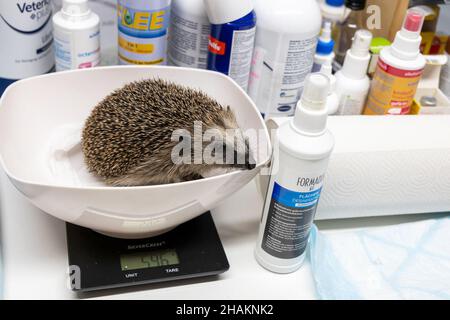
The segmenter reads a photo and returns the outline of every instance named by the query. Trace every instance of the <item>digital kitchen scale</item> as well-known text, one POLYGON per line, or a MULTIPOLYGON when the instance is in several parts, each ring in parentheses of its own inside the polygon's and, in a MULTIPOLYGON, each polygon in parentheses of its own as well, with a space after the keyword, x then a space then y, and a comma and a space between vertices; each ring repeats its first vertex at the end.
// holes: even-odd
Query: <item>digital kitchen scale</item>
POLYGON ((70 278, 72 289, 76 291, 89 291, 138 285, 214 275, 221 274, 229 269, 229 264, 210 212, 208 212, 197 218, 183 224, 171 231, 162 235, 146 239, 128 240, 113 238, 100 234, 89 229, 66 223, 70 278))

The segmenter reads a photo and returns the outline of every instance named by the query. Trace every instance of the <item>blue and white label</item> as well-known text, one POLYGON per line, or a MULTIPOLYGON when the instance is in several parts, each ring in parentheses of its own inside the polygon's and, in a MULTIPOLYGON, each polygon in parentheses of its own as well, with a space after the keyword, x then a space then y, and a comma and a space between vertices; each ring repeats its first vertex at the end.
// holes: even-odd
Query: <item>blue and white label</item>
POLYGON ((323 175, 315 178, 299 178, 297 184, 299 190, 290 190, 282 186, 276 182, 274 184, 267 220, 262 243, 262 249, 271 255, 281 259, 291 259, 299 257, 305 252, 311 226, 313 222, 318 203, 320 198, 323 182, 323 175))
POLYGON ((287 207, 294 208, 308 207, 314 205, 318 202, 321 192, 322 188, 309 192, 298 192, 289 190, 282 187, 277 183, 275 183, 273 192, 272 199, 274 199, 281 204, 287 207))

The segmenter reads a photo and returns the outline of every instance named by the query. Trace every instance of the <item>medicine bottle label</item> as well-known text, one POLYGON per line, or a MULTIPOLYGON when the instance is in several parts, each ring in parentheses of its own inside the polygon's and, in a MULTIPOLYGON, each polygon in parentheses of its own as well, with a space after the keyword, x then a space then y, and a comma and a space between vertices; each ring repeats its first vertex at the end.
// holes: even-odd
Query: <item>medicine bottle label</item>
POLYGON ((85 32, 67 32, 60 30, 54 32, 54 36, 56 64, 56 71, 61 71, 75 69, 91 68, 100 64, 100 32, 98 28, 94 28, 85 32))
POLYGON ((365 93, 355 93, 351 95, 343 95, 339 103, 339 107, 338 112, 337 114, 342 115, 361 115, 363 111, 365 104, 367 96, 365 93))
POLYGON ((300 177, 297 182, 298 190, 290 190, 275 182, 269 208, 267 220, 262 243, 262 249, 272 256, 282 259, 292 259, 301 256, 306 250, 309 234, 317 208, 323 184, 324 174, 316 177, 300 177))
POLYGON ((169 63, 177 66, 198 68, 202 69, 206 69, 207 65, 208 46, 208 42, 211 28, 208 20, 185 13, 182 16, 172 9, 171 16, 171 23, 169 47, 168 53, 169 57, 169 63))
POLYGON ((402 70, 386 64, 380 57, 374 77, 366 108, 364 112, 365 115, 402 115, 409 114, 418 85, 424 69, 414 70, 402 70))
POLYGON ((306 76, 311 72, 315 50, 316 50, 317 40, 316 36, 303 39, 294 36, 286 35, 281 35, 275 32, 265 30, 265 38, 276 39, 280 46, 275 50, 271 42, 264 43, 264 46, 260 43, 256 45, 255 52, 253 59, 250 80, 249 94, 260 110, 262 114, 270 116, 292 116, 295 111, 296 105, 302 93, 306 76))
POLYGON ((3 81, 15 79, 15 80, 49 72, 53 69, 54 63, 52 21, 52 4, 50 0, 33 1, 1 0, 0 3, 0 89, 3 81))
POLYGON ((118 0, 118 7, 119 45, 119 59, 122 64, 153 65, 151 64, 166 64, 167 31, 169 22, 170 8, 170 0, 150 2, 146 1, 139 2, 126 0, 118 0))
POLYGON ((234 31, 231 50, 230 59, 229 76, 240 86, 246 91, 248 90, 248 85, 254 46, 256 27, 251 29, 234 31))

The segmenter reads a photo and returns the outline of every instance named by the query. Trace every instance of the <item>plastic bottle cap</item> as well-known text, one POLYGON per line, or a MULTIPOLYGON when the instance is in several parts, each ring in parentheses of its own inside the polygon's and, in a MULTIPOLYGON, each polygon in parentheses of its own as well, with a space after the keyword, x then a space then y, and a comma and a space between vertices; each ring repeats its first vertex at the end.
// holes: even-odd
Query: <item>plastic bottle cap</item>
POLYGON ((352 54, 356 56, 362 57, 366 57, 368 55, 372 40, 373 37, 371 32, 367 30, 358 30, 355 34, 352 45, 351 50, 352 54))
POLYGON ((348 8, 354 11, 360 11, 365 9, 366 5, 366 0, 346 0, 345 5, 348 8))
POLYGON ((344 0, 326 0, 326 4, 332 6, 336 7, 340 7, 344 5, 344 0))
POLYGON ((88 4, 88 0, 63 0, 62 8, 62 12, 66 15, 71 16, 82 16, 88 14, 89 14, 90 10, 88 4))
POLYGON ((223 24, 235 21, 245 16, 251 12, 254 8, 252 0, 204 0, 205 8, 209 19, 212 24, 223 24))
POLYGON ((321 73, 313 73, 308 76, 306 80, 305 85, 301 99, 303 106, 310 109, 319 110, 324 109, 329 92, 330 82, 329 78, 325 75, 321 73))
POLYGON ((407 14, 405 21, 404 28, 409 31, 414 32, 420 31, 422 27, 423 21, 423 15, 417 12, 413 11, 412 11, 407 14))
POLYGON ((325 133, 328 114, 327 101, 330 89, 330 82, 329 77, 321 73, 314 73, 309 75, 306 79, 305 85, 301 99, 298 103, 294 118, 291 123, 292 128, 301 134, 312 135, 320 135, 325 133))
POLYGON ((323 55, 327 55, 332 53, 334 48, 334 41, 333 41, 331 36, 332 30, 332 26, 330 21, 326 21, 322 29, 321 35, 318 42, 316 52, 319 54, 323 55))
POLYGON ((401 31, 402 35, 408 38, 413 39, 419 37, 421 32, 425 17, 424 13, 420 11, 412 9, 410 9, 407 13, 404 21, 402 30, 401 31))

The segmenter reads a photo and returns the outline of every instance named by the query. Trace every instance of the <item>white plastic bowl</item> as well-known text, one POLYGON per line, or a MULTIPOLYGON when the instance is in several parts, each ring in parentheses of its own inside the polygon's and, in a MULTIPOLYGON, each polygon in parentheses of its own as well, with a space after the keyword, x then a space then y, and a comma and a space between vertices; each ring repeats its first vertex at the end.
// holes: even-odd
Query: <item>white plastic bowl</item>
POLYGON ((0 101, 0 159, 5 171, 16 188, 40 209, 60 219, 118 237, 127 238, 140 238, 162 233, 211 209, 252 180, 270 159, 271 147, 267 128, 255 105, 239 86, 222 74, 208 71, 168 67, 117 66, 73 71, 40 76, 16 82, 6 90, 0 101), (225 105, 229 105, 235 112, 238 122, 243 130, 251 128, 264 132, 258 142, 250 140, 251 145, 260 144, 256 155, 257 167, 250 171, 239 171, 195 181, 154 186, 118 188, 101 185, 62 183, 49 174, 44 154, 48 142, 61 126, 74 123, 82 125, 94 106, 109 93, 129 82, 156 77, 202 90, 225 105))

